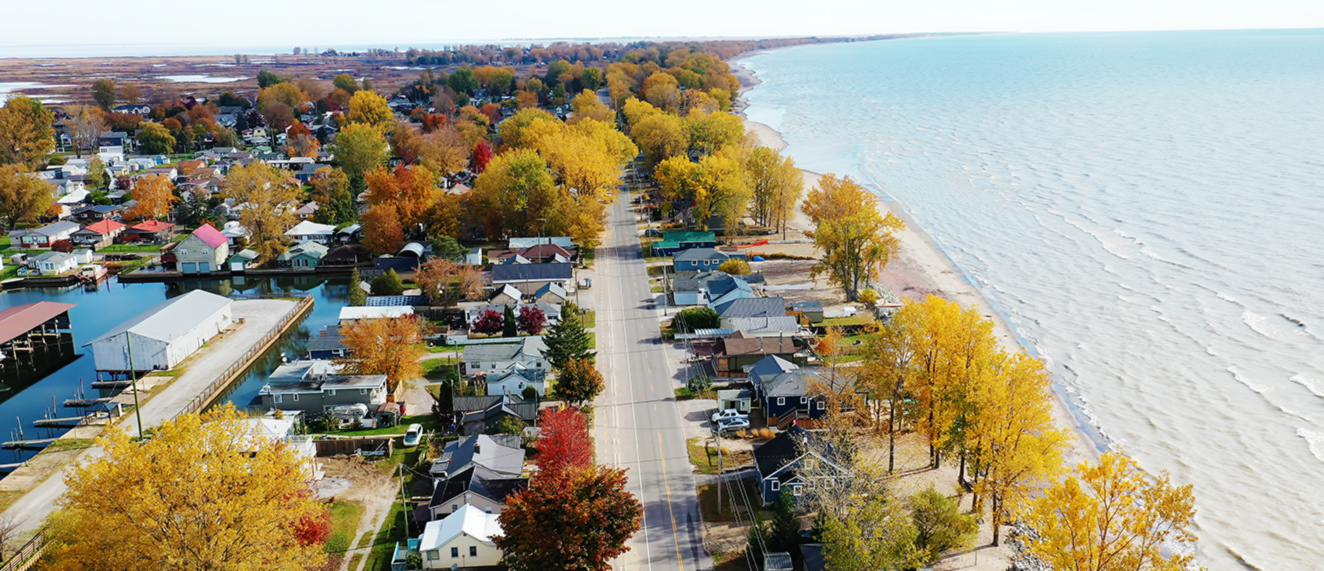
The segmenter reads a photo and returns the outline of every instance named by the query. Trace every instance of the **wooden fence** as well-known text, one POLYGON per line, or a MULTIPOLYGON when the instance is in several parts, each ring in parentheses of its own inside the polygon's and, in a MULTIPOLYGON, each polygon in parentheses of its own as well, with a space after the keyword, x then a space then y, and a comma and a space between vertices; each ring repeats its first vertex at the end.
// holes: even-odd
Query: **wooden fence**
POLYGON ((316 449, 316 456, 321 457, 344 455, 379 455, 388 457, 392 455, 394 450, 394 437, 372 437, 327 440, 327 439, 315 441, 316 449))
POLYGON ((31 539, 23 546, 2 566, 0 566, 0 571, 25 571, 33 566, 40 558, 45 546, 45 529, 37 531, 33 538, 31 539))

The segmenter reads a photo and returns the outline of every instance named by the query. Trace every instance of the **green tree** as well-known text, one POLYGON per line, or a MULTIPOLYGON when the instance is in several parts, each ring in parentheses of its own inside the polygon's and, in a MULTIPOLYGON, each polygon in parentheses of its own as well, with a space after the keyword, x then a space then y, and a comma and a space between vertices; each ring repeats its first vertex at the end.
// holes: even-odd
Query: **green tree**
POLYGON ((517 417, 507 415, 500 420, 497 425, 497 433, 501 434, 518 435, 522 434, 527 425, 522 420, 517 417))
POLYGON ((796 516, 795 502, 792 494, 782 493, 774 504, 771 528, 766 536, 766 543, 773 552, 793 552, 797 550, 800 542, 800 523, 796 516))
POLYGON ((366 303, 366 294, 361 285, 363 282, 359 267, 353 269, 349 286, 348 299, 349 306, 364 306, 366 303))
POLYGON ((577 309, 573 304, 568 303, 563 306, 562 317, 560 321, 552 326, 543 339, 547 347, 543 354, 555 369, 562 369, 571 359, 584 359, 592 362, 595 355, 593 351, 592 339, 582 325, 582 321, 577 309))
POLYGON ((375 296, 390 296, 401 295, 404 290, 403 282, 397 273, 392 269, 373 278, 371 284, 372 294, 375 296))
POLYGON ((600 394, 604 387, 604 383, 602 375, 589 360, 580 358, 572 358, 563 366, 557 369, 556 388, 557 396, 561 399, 578 406, 593 400, 600 394))
POLYGON ((502 337, 517 337, 517 328, 516 317, 513 308, 509 305, 504 305, 504 318, 502 330, 502 337))
POLYGON ((681 333, 692 333, 698 329, 711 329, 720 327, 720 318, 716 311, 708 307, 696 307, 685 309, 677 313, 673 320, 674 329, 681 333))
POLYGON ((0 165, 21 164, 32 170, 40 168, 45 157, 54 150, 54 142, 51 127, 55 119, 54 113, 46 109, 39 100, 23 96, 15 96, 8 99, 0 112, 0 165))
POLYGON ((116 87, 114 82, 109 79, 97 79, 92 86, 92 96, 94 100, 102 110, 109 112, 115 106, 116 98, 116 87))
POLYGON ((365 187, 365 174, 386 164, 389 148, 381 131, 371 125, 355 123, 347 126, 337 134, 332 146, 336 161, 349 178, 352 192, 357 192, 365 187))
POLYGON ((99 156, 94 156, 88 164, 88 172, 84 180, 88 187, 92 189, 98 189, 105 188, 109 182, 109 177, 104 164, 101 160, 99 156))
POLYGON ((285 82, 285 79, 270 71, 263 70, 259 72, 257 76, 259 88, 264 89, 285 82))
POLYGON ((464 262, 470 250, 464 247, 454 238, 450 236, 441 236, 433 239, 433 255, 440 258, 459 263, 464 262))
POLYGON ((454 92, 470 95, 478 88, 478 81, 472 70, 468 68, 459 68, 447 78, 447 84, 454 92))
POLYGON ((975 540, 978 530, 978 525, 973 514, 966 513, 961 510, 957 500, 946 496, 931 487, 910 498, 911 516, 916 532, 915 545, 924 555, 923 563, 927 565, 936 562, 946 552, 971 546, 975 540))
POLYGON ((915 546, 916 531, 905 511, 895 502, 883 497, 865 499, 849 509, 846 517, 841 519, 829 518, 826 523, 823 535, 827 568, 837 571, 876 571, 882 569, 905 569, 917 567, 924 556, 915 546))
POLYGON ((136 137, 141 152, 145 154, 168 154, 172 152, 176 143, 176 139, 167 128, 158 123, 152 122, 143 123, 136 137))
POLYGON ((342 73, 337 75, 332 79, 332 83, 335 88, 340 89, 352 94, 358 90, 358 86, 357 82, 353 76, 347 73, 342 73))

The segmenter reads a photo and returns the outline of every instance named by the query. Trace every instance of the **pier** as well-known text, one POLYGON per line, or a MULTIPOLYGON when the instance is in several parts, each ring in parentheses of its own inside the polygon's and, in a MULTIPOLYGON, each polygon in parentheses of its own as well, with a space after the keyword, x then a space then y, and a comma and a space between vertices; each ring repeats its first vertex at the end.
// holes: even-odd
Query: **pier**
POLYGON ((12 307, 0 312, 0 367, 5 361, 16 358, 20 354, 32 352, 36 347, 60 341, 62 334, 70 330, 69 310, 76 306, 73 304, 44 301, 12 307))

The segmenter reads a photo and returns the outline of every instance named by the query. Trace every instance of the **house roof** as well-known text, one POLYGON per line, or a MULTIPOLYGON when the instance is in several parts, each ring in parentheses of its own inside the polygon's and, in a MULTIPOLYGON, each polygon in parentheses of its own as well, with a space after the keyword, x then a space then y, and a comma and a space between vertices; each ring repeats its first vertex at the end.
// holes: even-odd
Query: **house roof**
POLYGON ((0 312, 0 343, 9 341, 25 333, 33 328, 74 308, 75 304, 42 301, 8 308, 0 312))
POLYGON ((799 369, 799 366, 776 355, 769 355, 751 365, 744 367, 744 370, 750 378, 756 380, 765 377, 774 377, 782 373, 799 369))
POLYGON ((574 247, 573 238, 566 236, 559 237, 518 237, 508 239, 507 249, 511 250, 523 250, 541 244, 554 244, 569 249, 574 247))
POLYGON ((567 290, 561 285, 554 282, 549 282, 541 287, 534 293, 534 297, 538 298, 548 293, 554 294, 563 300, 567 298, 567 290))
POLYGON ((59 221, 36 229, 31 232, 32 233, 47 236, 54 236, 60 233, 78 231, 79 225, 73 222, 65 221, 59 221))
POLYGON ((131 230, 141 232, 154 233, 163 231, 174 227, 174 225, 169 223, 157 220, 149 220, 133 226, 132 225, 131 230))
POLYGON ((272 372, 266 385, 261 389, 261 393, 317 392, 327 389, 349 389, 356 388, 371 389, 384 388, 386 384, 386 374, 366 375, 350 375, 340 374, 341 367, 327 360, 314 359, 293 361, 282 365, 272 372))
POLYGON ((673 255, 673 262, 713 260, 725 260, 733 256, 717 250, 713 248, 691 248, 673 255))
POLYGON ((820 543, 813 543, 811 544, 802 544, 799 546, 802 557, 805 563, 805 571, 826 571, 826 564, 824 554, 824 545, 820 543))
POLYGON ((781 469, 784 465, 800 457, 803 453, 800 447, 801 443, 815 437, 810 432, 799 426, 793 426, 788 430, 780 433, 771 440, 754 448, 753 453, 757 470, 761 478, 765 478, 781 469))
POLYGON ((714 283, 734 279, 724 272, 712 270, 702 271, 684 271, 676 273, 672 281, 672 290, 678 292, 692 292, 704 289, 712 291, 714 283))
POLYGON ((217 229, 209 223, 205 223, 190 234, 200 239, 205 243, 212 248, 217 248, 224 244, 228 243, 228 238, 217 229))
POLYGON ((395 318, 414 314, 412 306, 380 306, 378 307, 342 307, 339 314, 340 321, 348 320, 386 318, 395 318))
POLYGON ((771 317, 738 317, 729 319, 732 328, 741 331, 757 334, 791 334, 800 331, 799 324, 794 316, 784 315, 771 317))
POLYGON ((487 300, 491 301, 504 294, 518 301, 522 298, 522 292, 517 288, 509 284, 505 284, 494 292, 487 300))
POLYGON ((305 219, 285 232, 284 235, 289 236, 329 236, 333 235, 335 231, 335 227, 330 225, 316 223, 305 219))
POLYGON ((230 257, 230 261, 239 260, 251 261, 258 258, 258 253, 249 249, 243 249, 230 257))
POLYGON ((364 307, 391 307, 408 306, 413 307, 430 305, 430 301, 426 296, 420 295, 400 295, 396 296, 367 296, 364 307))
POLYGON ((36 256, 32 260, 38 263, 50 261, 57 263, 61 263, 65 261, 74 259, 74 256, 70 253, 54 251, 48 251, 36 256))
POLYGON ((722 340, 725 354, 729 356, 762 355, 791 354, 796 350, 793 339, 786 337, 745 337, 738 331, 722 340))
MULTIPOLYGON (((802 368, 784 372, 771 377, 760 377, 759 381, 763 387, 763 392, 766 397, 794 397, 809 396, 812 384, 816 382, 825 384, 833 382, 830 378, 825 375, 825 370, 821 368, 802 368)), ((839 378, 838 383, 843 382, 839 378)))
POLYGON ((567 263, 546 263, 544 264, 527 264, 495 265, 492 270, 492 279, 493 283, 504 282, 545 281, 564 281, 572 279, 573 271, 571 264, 567 263))
POLYGON ((231 299, 201 290, 194 290, 185 294, 165 300, 131 319, 122 323, 82 346, 86 346, 101 342, 128 332, 140 336, 167 342, 170 342, 184 335, 204 319, 218 311, 230 307, 232 303, 231 299))
POLYGON ((573 257, 573 253, 570 249, 554 244, 539 244, 519 251, 518 253, 528 259, 549 258, 559 255, 567 259, 573 257))
POLYGON ((742 317, 772 317, 786 315, 784 298, 778 297, 769 297, 763 298, 754 297, 737 299, 716 309, 722 319, 742 317))
POLYGON ((124 228, 126 225, 118 221, 108 219, 85 226, 81 231, 88 231, 96 233, 96 234, 105 235, 124 228))
POLYGON ((420 539, 418 547, 420 551, 426 551, 440 549, 463 534, 468 535, 486 544, 492 545, 492 538, 501 534, 501 529, 498 519, 500 514, 488 514, 470 504, 465 504, 460 509, 440 520, 428 522, 420 539))
POLYGON ((301 255, 309 256, 316 259, 320 259, 324 258, 328 251, 327 247, 316 242, 304 242, 295 245, 278 255, 277 259, 281 261, 287 261, 301 255))
POLYGON ((516 343, 507 343, 470 345, 465 348, 464 357, 466 361, 490 361, 497 362, 514 360, 522 356, 530 358, 540 358, 547 347, 541 338, 533 337, 527 337, 516 343))
POLYGON ((345 348, 347 347, 342 343, 342 337, 338 328, 329 328, 321 330, 320 335, 310 336, 306 344, 306 349, 311 352, 314 351, 328 351, 345 348))
POLYGON ((481 466, 475 466, 436 486, 428 506, 438 506, 467 491, 471 491, 484 497, 504 504, 507 497, 528 487, 528 478, 513 478, 499 474, 481 466))
POLYGON ((447 443, 440 458, 435 462, 431 472, 435 474, 440 471, 447 475, 460 473, 472 465, 482 466, 496 473, 516 478, 522 473, 525 451, 517 446, 509 446, 504 442, 487 435, 474 435, 447 443))

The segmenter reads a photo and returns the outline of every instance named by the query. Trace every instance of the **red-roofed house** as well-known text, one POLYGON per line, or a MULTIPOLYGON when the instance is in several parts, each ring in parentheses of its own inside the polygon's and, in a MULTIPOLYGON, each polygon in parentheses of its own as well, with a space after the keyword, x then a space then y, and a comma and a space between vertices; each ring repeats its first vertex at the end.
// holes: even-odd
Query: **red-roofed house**
POLYGON ((89 247, 95 250, 100 249, 113 244, 115 238, 125 231, 126 225, 116 220, 106 219, 86 226, 72 234, 70 239, 75 245, 89 247))
POLYGON ((173 250, 179 271, 185 274, 204 274, 225 269, 225 263, 229 256, 228 238, 210 224, 204 224, 179 243, 173 250))
POLYGON ((150 220, 130 227, 124 234, 124 241, 129 242, 149 242, 162 243, 169 242, 174 233, 174 225, 169 223, 156 220, 150 220))

